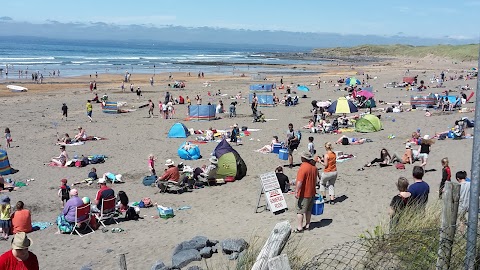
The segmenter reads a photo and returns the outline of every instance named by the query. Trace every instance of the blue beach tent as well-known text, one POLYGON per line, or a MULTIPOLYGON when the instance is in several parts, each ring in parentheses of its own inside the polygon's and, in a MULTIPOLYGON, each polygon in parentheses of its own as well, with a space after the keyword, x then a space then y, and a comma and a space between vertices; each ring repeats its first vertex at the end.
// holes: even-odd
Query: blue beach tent
POLYGON ((186 126, 182 123, 178 122, 179 123, 175 123, 170 129, 168 133, 168 138, 185 138, 189 136, 190 134, 186 126))

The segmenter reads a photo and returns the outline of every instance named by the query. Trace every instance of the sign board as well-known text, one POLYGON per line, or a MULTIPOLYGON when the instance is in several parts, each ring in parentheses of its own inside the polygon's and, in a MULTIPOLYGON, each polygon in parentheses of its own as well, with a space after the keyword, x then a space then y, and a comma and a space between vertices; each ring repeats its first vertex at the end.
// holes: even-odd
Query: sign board
POLYGON ((271 172, 260 175, 262 189, 265 194, 266 200, 271 212, 274 213, 288 208, 277 178, 275 172, 271 172))

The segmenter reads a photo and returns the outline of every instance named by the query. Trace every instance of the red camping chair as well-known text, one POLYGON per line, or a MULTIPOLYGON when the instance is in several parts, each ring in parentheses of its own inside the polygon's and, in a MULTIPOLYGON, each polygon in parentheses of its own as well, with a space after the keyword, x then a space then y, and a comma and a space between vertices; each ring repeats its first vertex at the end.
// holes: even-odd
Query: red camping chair
POLYGON ((116 211, 115 202, 115 197, 111 197, 113 198, 106 199, 102 199, 102 202, 100 212, 95 215, 98 221, 105 227, 104 221, 111 220, 113 220, 117 225, 118 223, 115 218, 116 211))
POLYGON ((75 232, 81 237, 95 232, 91 226, 90 225, 91 214, 90 209, 90 204, 85 204, 87 205, 81 206, 76 208, 75 213, 75 221, 74 228, 71 233, 72 234, 75 232), (90 232, 85 234, 81 234, 78 230, 78 229, 82 224, 86 224, 87 228, 88 228, 92 231, 90 232), (79 220, 79 217, 84 217, 82 220, 79 220))

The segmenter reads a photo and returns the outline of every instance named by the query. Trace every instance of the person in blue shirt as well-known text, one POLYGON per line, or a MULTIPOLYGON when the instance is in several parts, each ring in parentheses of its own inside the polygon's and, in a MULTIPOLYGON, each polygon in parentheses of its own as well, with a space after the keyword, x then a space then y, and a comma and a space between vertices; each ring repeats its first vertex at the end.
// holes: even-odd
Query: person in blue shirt
POLYGON ((430 191, 429 185, 425 182, 422 179, 424 175, 424 169, 420 166, 414 166, 413 170, 412 175, 414 179, 414 183, 413 184, 409 186, 408 190, 411 194, 411 201, 416 204, 420 207, 425 208, 426 204, 428 200, 428 196, 430 191))

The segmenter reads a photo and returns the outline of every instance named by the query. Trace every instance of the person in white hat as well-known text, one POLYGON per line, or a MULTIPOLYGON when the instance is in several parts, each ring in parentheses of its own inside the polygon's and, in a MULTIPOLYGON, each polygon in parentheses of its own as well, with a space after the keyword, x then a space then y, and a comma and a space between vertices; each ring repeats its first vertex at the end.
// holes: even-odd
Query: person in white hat
POLYGON ((105 177, 101 177, 97 182, 99 189, 97 192, 94 202, 94 206, 93 204, 91 210, 93 212, 100 212, 102 201, 105 199, 109 199, 115 197, 115 193, 114 190, 107 186, 107 183, 105 177))
POLYGON ((39 270, 39 265, 38 260, 36 255, 28 250, 29 246, 32 244, 32 240, 29 238, 25 232, 20 232, 14 235, 11 245, 12 249, 0 255, 0 269, 18 269, 39 270))
POLYGON ((171 181, 178 182, 180 179, 180 174, 179 170, 177 166, 175 166, 175 162, 171 159, 167 159, 165 163, 165 166, 167 166, 167 168, 163 174, 163 175, 158 178, 157 181, 171 181))

